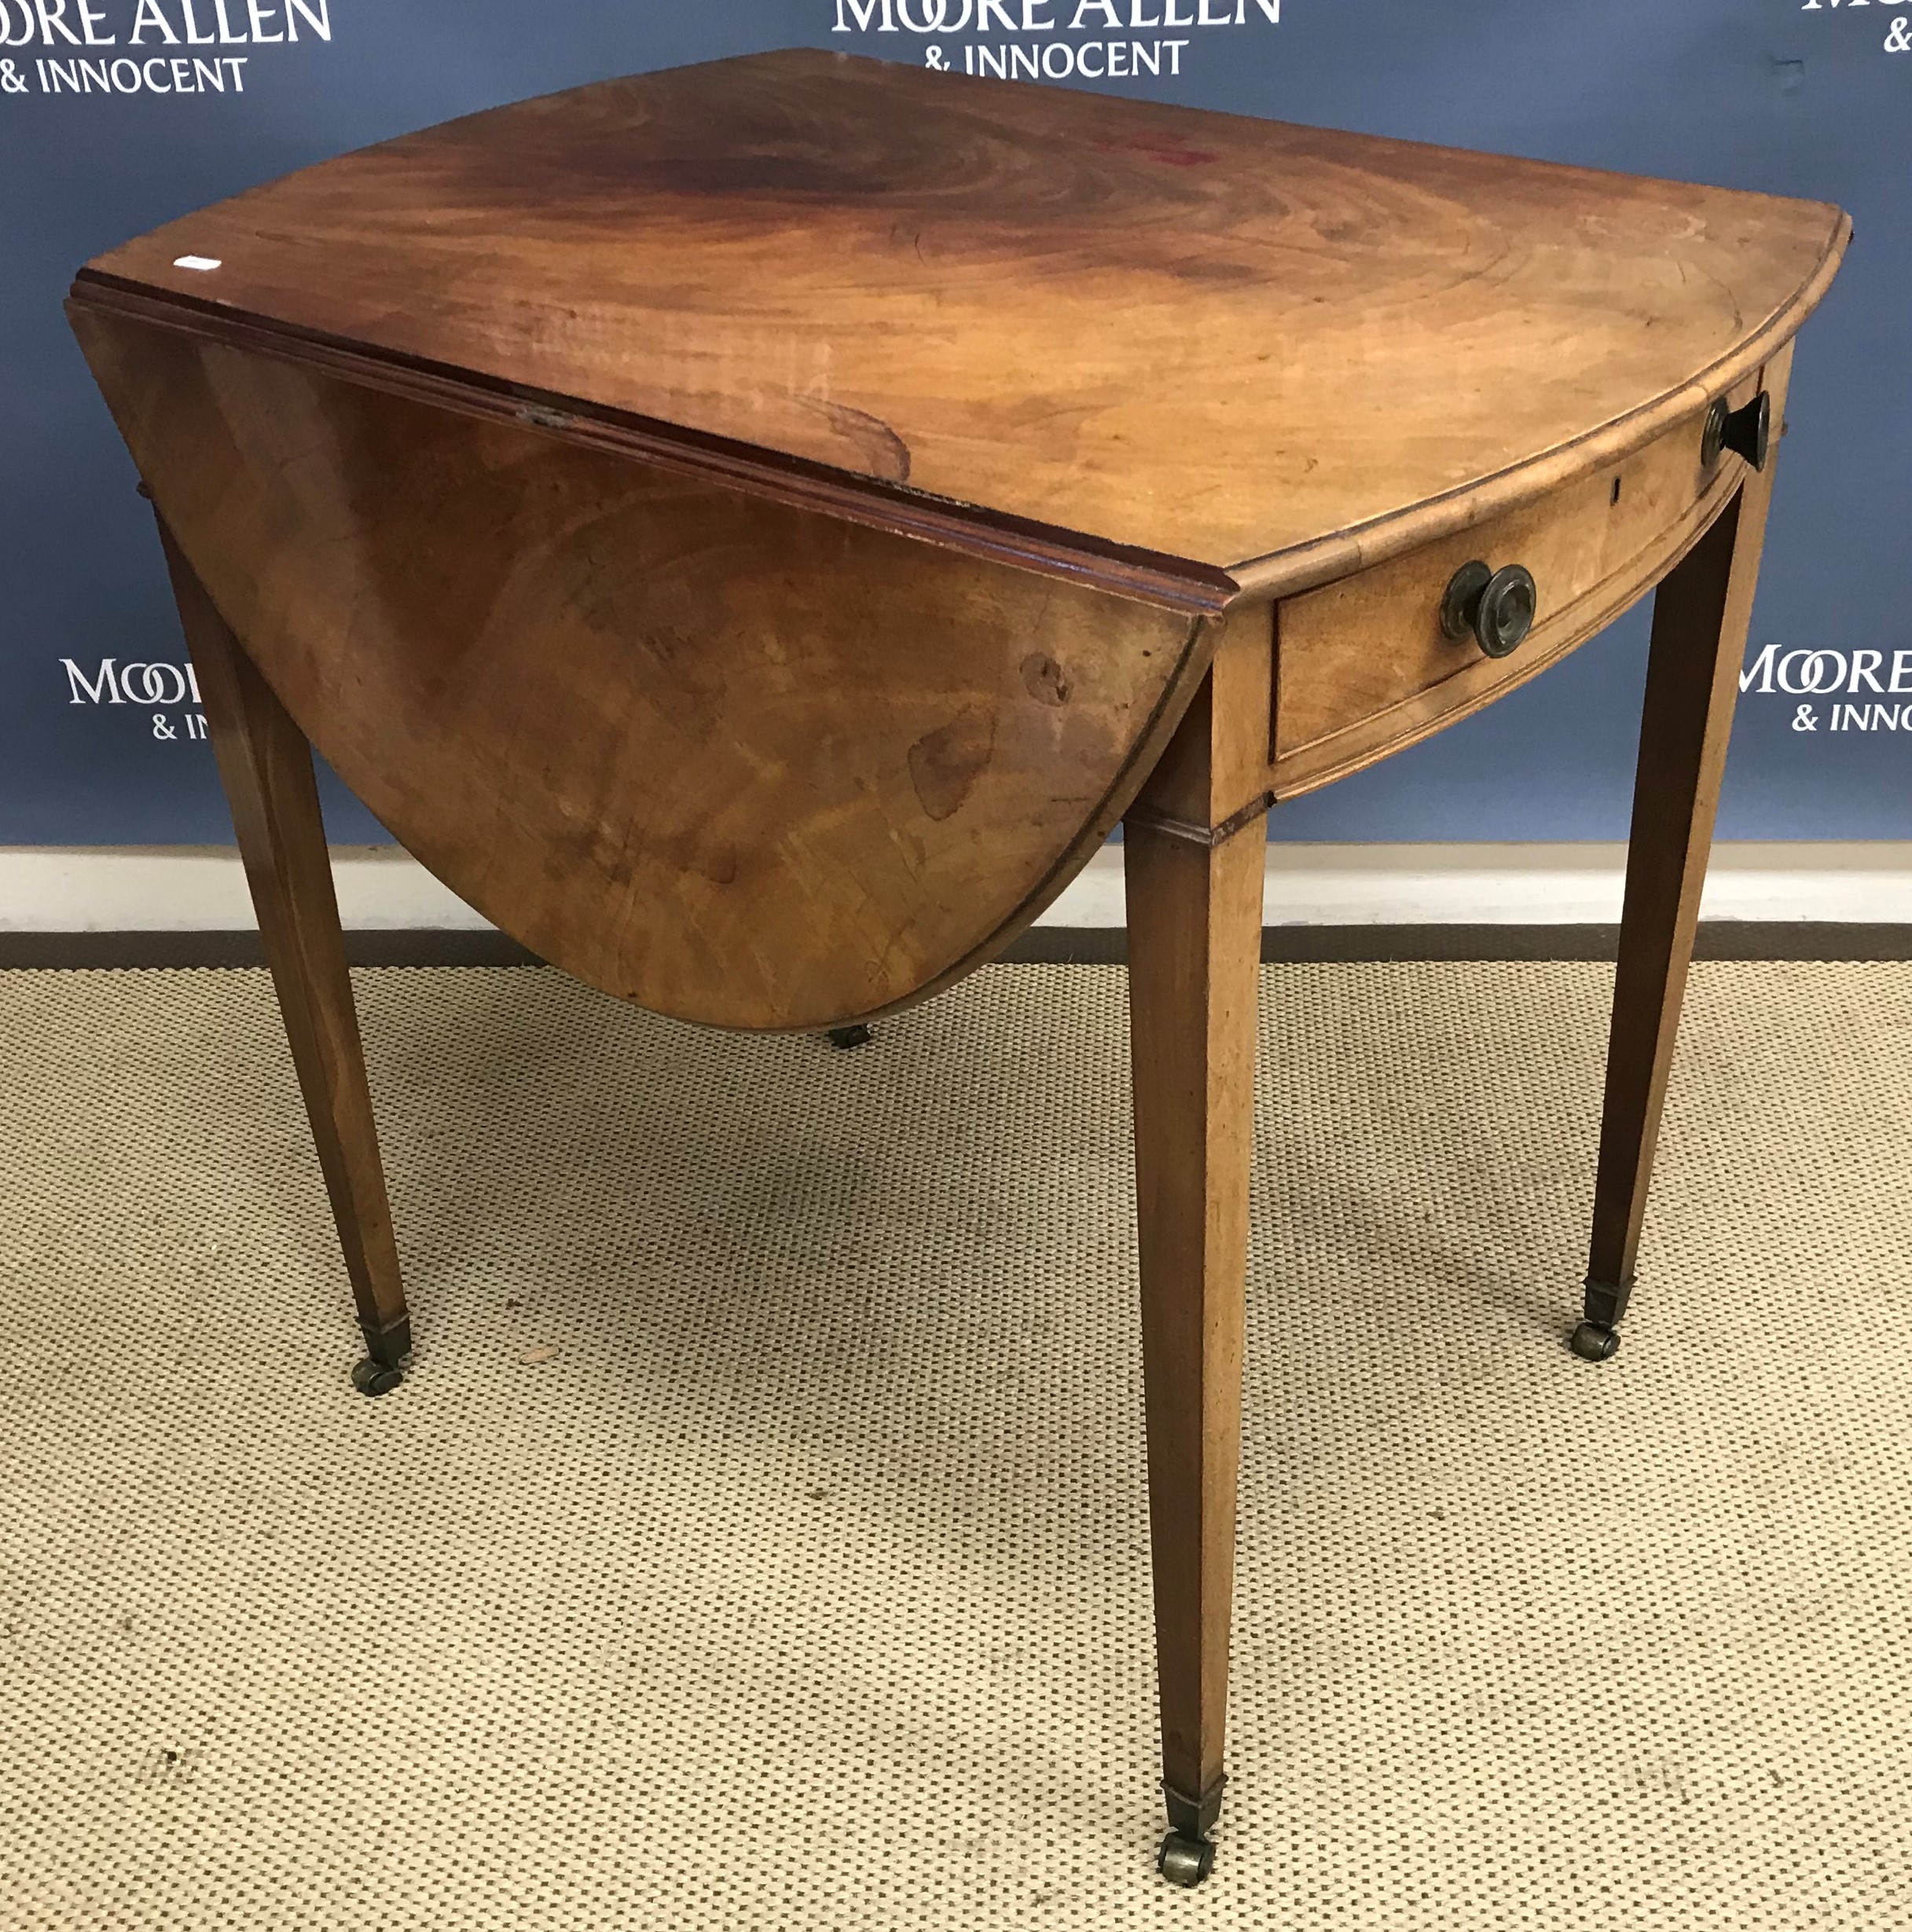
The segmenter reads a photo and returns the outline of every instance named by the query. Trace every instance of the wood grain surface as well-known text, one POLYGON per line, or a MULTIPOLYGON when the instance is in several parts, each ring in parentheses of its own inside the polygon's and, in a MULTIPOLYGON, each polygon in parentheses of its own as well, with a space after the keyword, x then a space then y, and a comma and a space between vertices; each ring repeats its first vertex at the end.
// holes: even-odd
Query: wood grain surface
POLYGON ((593 985, 675 1017, 751 1028, 815 1027, 868 1015, 933 989, 1007 943, 1101 843, 1141 780, 1206 663, 1200 620, 687 478, 514 423, 487 423, 343 381, 311 368, 86 311, 75 318, 84 347, 180 549, 295 720, 383 823, 452 889, 523 944, 593 985))
MULTIPOLYGON (((1697 920, 1774 480, 1771 460, 1761 473, 1748 472, 1741 493, 1656 592, 1631 829, 1598 1167, 1585 1307, 1589 1320, 1611 1326, 1628 1307, 1697 920)), ((1792 363, 1789 353, 1776 359, 1767 377, 1775 420, 1783 416, 1792 363)))
POLYGON ((1088 570, 1139 563, 1212 593, 1223 573, 1253 590, 1287 592, 1379 560, 1617 460, 1741 377, 1795 330, 1836 269, 1849 228, 1829 207, 796 50, 618 80, 481 114, 328 162, 162 228, 91 263, 75 287, 80 302, 157 296, 179 322, 288 354, 330 354, 480 412, 544 407, 581 438, 623 438, 787 493, 835 490, 838 510, 972 547, 1022 541, 1037 568, 1088 570), (209 273, 175 266, 187 255, 221 263, 209 273))
MULTIPOLYGON (((1459 720, 1549 667, 1647 593, 1720 514, 1750 471, 1731 452, 1702 462, 1703 416, 1694 416, 1625 460, 1472 528, 1281 603, 1275 766, 1268 788, 1278 801, 1310 791, 1459 720), (1444 593, 1455 570, 1470 560, 1528 567, 1537 582, 1533 629, 1510 656, 1485 656, 1471 633, 1451 640, 1439 622, 1444 593)), ((1763 374, 1757 371, 1729 393, 1736 405, 1757 394, 1763 374)))
POLYGON ((1267 763, 1268 637, 1265 610, 1230 618, 1219 632, 1210 669, 1125 823, 1125 865, 1151 1530, 1164 1773, 1173 1820, 1213 1824, 1224 1769, 1254 1092, 1258 964, 1262 916, 1264 819, 1240 806, 1255 796, 1267 763))
POLYGON ((395 1367, 411 1350, 410 1328, 310 746, 227 627, 163 522, 162 540, 285 1029, 367 1347, 373 1363, 395 1367))

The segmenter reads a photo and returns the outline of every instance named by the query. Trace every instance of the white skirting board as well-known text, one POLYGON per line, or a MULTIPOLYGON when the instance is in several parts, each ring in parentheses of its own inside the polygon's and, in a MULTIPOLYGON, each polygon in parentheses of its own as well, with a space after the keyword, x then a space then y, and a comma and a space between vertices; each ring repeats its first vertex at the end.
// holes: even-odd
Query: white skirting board
MULTIPOLYGON (((1264 919, 1269 926, 1612 925, 1620 916, 1625 848, 1618 843, 1323 845, 1278 843, 1268 845, 1264 919)), ((207 932, 249 929, 255 922, 238 857, 229 847, 185 848, 0 848, 0 933, 207 932)), ((1912 841, 1726 843, 1715 849, 1701 915, 1712 920, 1878 924, 1912 923, 1912 841)), ((332 853, 343 924, 350 930, 486 930, 489 924, 396 847, 336 847, 332 853)), ((1093 929, 1124 924, 1121 849, 1103 849, 1040 920, 1044 926, 1093 929)))

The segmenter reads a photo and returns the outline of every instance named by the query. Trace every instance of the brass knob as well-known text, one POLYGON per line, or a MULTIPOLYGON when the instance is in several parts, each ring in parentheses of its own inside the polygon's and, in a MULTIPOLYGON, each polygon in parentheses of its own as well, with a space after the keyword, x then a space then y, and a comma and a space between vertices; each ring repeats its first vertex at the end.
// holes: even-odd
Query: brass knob
POLYGON ((1703 431, 1701 457, 1703 465, 1711 467, 1723 449, 1730 449, 1742 456, 1756 471, 1763 471, 1769 449, 1771 406, 1768 393, 1763 390, 1738 410, 1730 410, 1724 397, 1716 398, 1710 405, 1703 431))
POLYGON ((1514 564, 1494 571, 1485 562, 1474 560, 1463 565, 1452 576, 1443 599, 1439 618, 1444 635, 1456 641, 1471 632, 1484 654, 1493 658, 1504 658, 1517 647, 1530 631, 1536 610, 1537 591, 1535 579, 1525 567, 1514 564))

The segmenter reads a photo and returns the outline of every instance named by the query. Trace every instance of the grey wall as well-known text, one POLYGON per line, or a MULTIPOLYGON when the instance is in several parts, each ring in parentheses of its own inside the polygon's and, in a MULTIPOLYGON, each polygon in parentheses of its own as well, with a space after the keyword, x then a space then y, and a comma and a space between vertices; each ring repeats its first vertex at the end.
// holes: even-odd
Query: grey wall
MULTIPOLYGON (((1912 292, 1912 19, 1873 0, 1279 0, 1279 24, 1264 17, 1272 0, 1007 0, 1018 32, 881 31, 887 1, 835 0, 734 0, 677 5, 615 0, 306 0, 303 9, 222 0, 0 1, 0 844, 215 842, 230 837, 209 756, 169 669, 137 670, 116 704, 99 665, 177 666, 185 656, 134 473, 64 324, 60 298, 82 260, 148 227, 303 164, 451 115, 599 77, 774 46, 810 43, 949 65, 1018 45, 1057 72, 1110 65, 1110 43, 1158 49, 1160 76, 1067 82, 1206 106, 1840 201, 1854 214, 1858 239, 1840 283, 1802 340, 1751 654, 1778 646, 1742 699, 1720 830, 1739 838, 1912 838, 1912 689, 1901 730, 1829 731, 1830 692, 1788 694, 1779 682, 1851 677, 1854 653, 1874 651, 1912 687, 1912 625, 1903 593, 1912 488, 1912 390, 1904 334, 1912 292), (154 15, 185 42, 188 10, 211 46, 167 45, 154 15)), ((1429 744, 1276 814, 1276 835, 1305 839, 1602 838, 1623 836, 1646 632, 1638 611, 1543 680, 1429 744)), ((382 837, 364 811, 335 786, 328 802, 336 838, 382 837)), ((909 24, 974 15, 967 0, 901 0, 909 24)))

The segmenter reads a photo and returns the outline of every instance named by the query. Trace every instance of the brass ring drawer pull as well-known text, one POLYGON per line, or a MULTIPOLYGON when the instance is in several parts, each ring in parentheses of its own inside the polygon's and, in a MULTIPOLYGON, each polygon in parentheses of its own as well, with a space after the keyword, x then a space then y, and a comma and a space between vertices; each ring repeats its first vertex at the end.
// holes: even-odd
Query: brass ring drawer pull
POLYGON ((1440 617, 1443 634, 1456 641, 1472 633, 1483 653, 1492 659, 1506 657, 1518 647, 1529 632, 1536 612, 1538 596, 1535 579, 1525 567, 1514 564, 1494 571, 1485 562, 1477 560, 1462 565, 1450 581, 1442 602, 1440 617))

